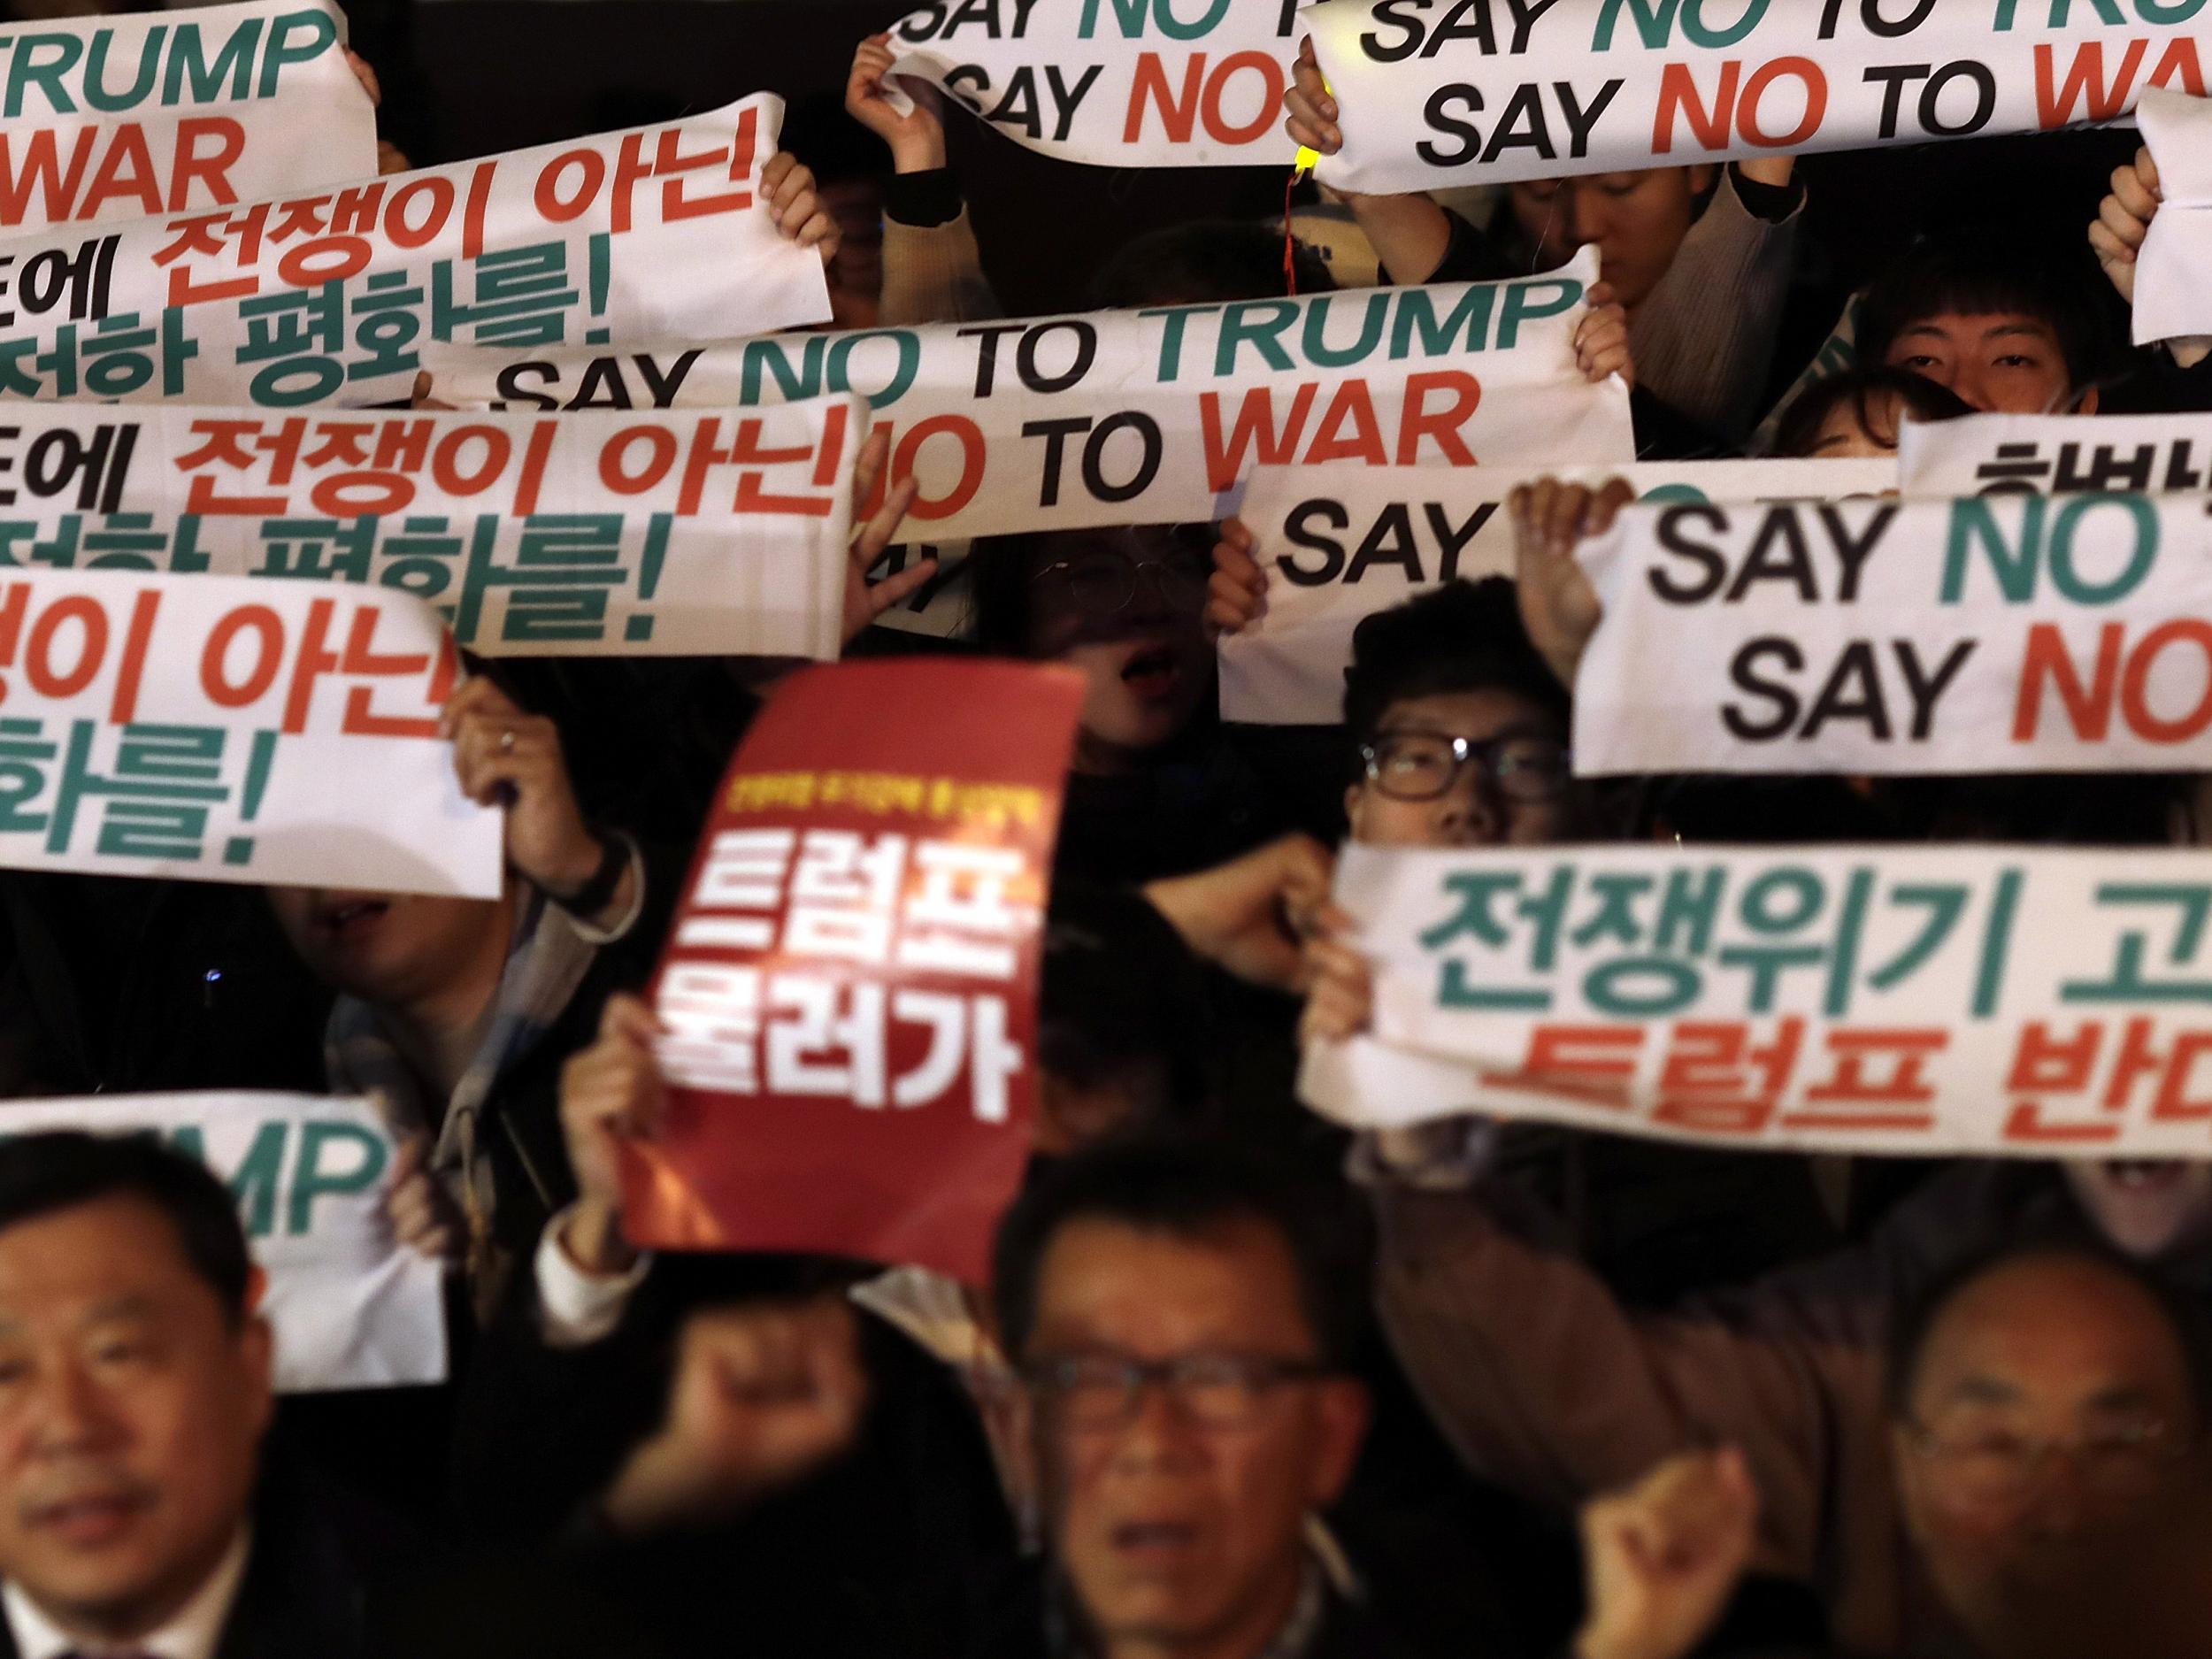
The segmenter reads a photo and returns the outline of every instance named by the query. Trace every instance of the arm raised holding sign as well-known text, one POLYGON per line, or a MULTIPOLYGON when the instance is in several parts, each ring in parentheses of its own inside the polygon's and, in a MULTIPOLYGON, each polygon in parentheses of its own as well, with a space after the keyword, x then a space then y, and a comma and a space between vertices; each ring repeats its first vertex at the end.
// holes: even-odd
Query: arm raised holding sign
MULTIPOLYGON (((2102 268, 2123 299, 2133 306, 2139 254, 2162 203, 2159 173, 2149 148, 2141 148, 2132 163, 2116 169, 2112 177, 2112 191, 2102 199, 2098 218, 2089 227, 2088 238, 2102 268)), ((2177 363, 2184 369, 2193 368, 2212 355, 2212 338, 2180 338, 2164 342, 2177 363)))

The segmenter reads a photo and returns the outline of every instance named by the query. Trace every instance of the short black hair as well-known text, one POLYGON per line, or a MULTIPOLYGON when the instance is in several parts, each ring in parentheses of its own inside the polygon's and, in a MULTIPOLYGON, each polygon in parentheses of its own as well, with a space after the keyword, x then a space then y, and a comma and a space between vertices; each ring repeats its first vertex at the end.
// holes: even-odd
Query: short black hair
POLYGON ((1388 710, 1399 702, 1426 695, 1497 688, 1526 697, 1566 726, 1571 712, 1571 699, 1533 645, 1522 621, 1515 585, 1502 576, 1471 582, 1457 580, 1361 621, 1354 632, 1352 664, 1346 672, 1345 724, 1356 744, 1371 742, 1388 710))
POLYGON ((2201 1308, 2153 1268, 2085 1233, 2039 1230, 1970 1254, 1952 1264, 1908 1299, 1891 1331, 1885 1359, 1886 1400, 1892 1418, 1907 1421, 1925 1348, 1936 1325, 1961 1295, 1994 1273, 2032 1260, 2058 1260, 2090 1265, 2139 1290, 2161 1314, 2183 1356, 2192 1406, 2201 1426, 2212 1423, 2212 1339, 2201 1308))
POLYGON ((137 1199, 161 1211, 173 1226, 190 1270, 214 1291, 227 1317, 236 1324, 247 1315, 253 1263, 234 1202, 226 1186, 203 1162, 165 1145, 151 1133, 99 1135, 75 1131, 49 1131, 0 1139, 0 1231, 70 1209, 114 1197, 137 1199))
POLYGON ((2017 313, 2036 317, 2052 327, 2078 396, 2107 373, 2114 359, 2110 333, 2082 254, 1986 226, 1923 239, 1889 266, 1868 288, 1857 314, 1855 338, 1861 361, 1880 365, 1904 330, 1939 315, 2017 313))
POLYGON ((1071 1156, 1024 1191, 1000 1223, 995 1248, 994 1299, 1005 1351, 1018 1362, 1025 1357, 1034 1327, 1040 1271, 1051 1242, 1064 1227, 1083 1220, 1104 1220, 1148 1233, 1196 1240, 1240 1223, 1258 1223, 1280 1237, 1294 1263, 1301 1301, 1321 1362, 1333 1369, 1347 1369, 1360 1348, 1363 1308, 1350 1263, 1352 1233, 1334 1196, 1271 1156, 1224 1139, 1155 1135, 1112 1141, 1071 1156))
MULTIPOLYGON (((1125 308, 1225 303, 1286 296, 1291 290, 1286 270, 1284 232, 1257 222, 1217 219, 1196 221, 1148 232, 1124 243, 1095 274, 1086 293, 1093 308, 1125 308)), ((1322 257, 1306 244, 1293 241, 1290 245, 1298 295, 1333 291, 1335 285, 1322 257)))
POLYGON ((1787 406, 1778 421, 1772 453, 1778 457, 1811 457, 1823 426, 1838 409, 1851 404, 1859 426, 1870 434, 1875 430, 1873 405, 1891 396, 1900 400, 1904 413, 1921 422, 1935 422, 1972 414, 1972 408, 1948 388, 1926 377, 1899 368, 1872 363, 1826 378, 1805 388, 1787 406))

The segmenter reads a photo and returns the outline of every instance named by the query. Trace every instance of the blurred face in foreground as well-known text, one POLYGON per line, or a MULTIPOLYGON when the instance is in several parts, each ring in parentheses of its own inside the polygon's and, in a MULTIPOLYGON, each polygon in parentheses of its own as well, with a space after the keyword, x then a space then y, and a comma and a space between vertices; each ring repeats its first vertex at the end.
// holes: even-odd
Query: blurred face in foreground
POLYGON ((57 1624, 90 1642, 129 1642, 173 1618, 206 1581, 236 1538, 250 1502, 258 1448, 272 1410, 270 1332, 258 1317, 233 1318, 213 1289, 192 1271, 174 1227, 161 1210, 144 1200, 118 1195, 23 1221, 0 1233, 0 1576, 20 1587, 57 1624))
POLYGON ((1233 1221, 1191 1236, 1141 1230, 1107 1219, 1079 1219, 1060 1228, 1040 1266, 1036 1322, 1027 1357, 1033 1430, 1055 1548, 1083 1614, 1104 1654, 1241 1659, 1261 1653, 1294 1610, 1305 1567, 1304 1518, 1333 1500, 1348 1479, 1366 1425, 1366 1397, 1357 1383, 1322 1373, 1288 1246, 1262 1221, 1233 1221), (1176 1367, 1175 1374, 1130 1379, 1130 1364, 1176 1367))
POLYGON ((1555 714, 1532 699, 1503 687, 1405 698, 1388 707, 1362 758, 1363 778, 1347 792, 1346 810, 1353 841, 1377 846, 1450 848, 1541 845, 1571 838, 1581 818, 1582 795, 1571 776, 1566 735, 1555 714))
POLYGON ((1904 1418, 1893 1428, 1898 1483, 1909 1532, 1945 1604, 1982 1648, 1996 1655, 2039 1651, 2037 1633, 2068 1604, 2096 1591, 2142 1530, 2154 1525, 2184 1472, 2199 1432, 2182 1345, 2162 1312, 2143 1289, 2097 1262, 2059 1254, 2024 1257, 1999 1266, 1957 1294, 1927 1333, 1904 1418))

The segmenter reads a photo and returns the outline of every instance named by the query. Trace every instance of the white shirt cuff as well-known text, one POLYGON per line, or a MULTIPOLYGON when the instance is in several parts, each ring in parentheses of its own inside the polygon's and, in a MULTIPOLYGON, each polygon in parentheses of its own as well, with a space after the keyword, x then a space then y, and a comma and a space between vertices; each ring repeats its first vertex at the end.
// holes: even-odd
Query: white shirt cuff
POLYGON ((560 1235, 578 1207, 572 1205, 556 1215, 547 1225, 535 1254, 534 1272, 540 1308, 541 1333, 549 1347, 559 1348, 582 1348, 611 1335, 650 1265, 650 1253, 641 1252, 630 1269, 620 1274, 590 1274, 575 1264, 560 1242, 560 1235))
POLYGON ((646 875, 641 853, 635 841, 622 832, 614 832, 615 838, 620 840, 626 848, 632 889, 631 902, 615 922, 603 930, 561 907, 556 907, 573 931, 586 941, 595 946, 605 946, 624 939, 636 925, 645 906, 646 875))

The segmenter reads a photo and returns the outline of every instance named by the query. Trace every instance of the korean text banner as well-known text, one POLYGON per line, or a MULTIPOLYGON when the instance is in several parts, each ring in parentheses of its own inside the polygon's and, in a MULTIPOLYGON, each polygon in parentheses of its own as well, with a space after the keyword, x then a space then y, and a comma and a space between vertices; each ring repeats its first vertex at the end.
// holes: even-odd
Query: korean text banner
POLYGON ((1260 724, 1333 725, 1341 718, 1345 670, 1351 661, 1353 634, 1362 619, 1448 581, 1514 573, 1514 545, 1504 503, 1514 488, 1549 473, 1594 487, 1615 475, 1628 478, 1644 502, 1833 499, 1879 494, 1894 488, 1896 467, 1891 460, 1821 460, 1694 462, 1568 469, 1486 466, 1462 472, 1423 468, 1260 468, 1248 484, 1238 517, 1257 539, 1253 552, 1267 579, 1265 610, 1254 624, 1221 640, 1220 710, 1226 720, 1260 724))
POLYGON ((0 426, 0 567, 119 569, 262 576, 401 590, 431 603, 464 647, 485 655, 694 654, 835 657, 839 645, 853 471, 863 415, 856 398, 826 397, 749 413, 516 415, 363 411, 284 414, 235 409, 27 406, 0 426))
POLYGON ((724 337, 827 319, 830 308, 819 256, 779 236, 754 180, 773 149, 781 102, 765 95, 686 119, 212 211, 136 219, 109 232, 50 230, 0 240, 0 397, 275 404, 403 403, 412 393, 419 347, 430 338, 513 348, 724 337))
POLYGON ((2162 201, 2139 253, 2132 311, 2132 337, 2139 345, 2169 339, 2212 338, 2212 104, 2200 81, 2189 88, 2194 97, 2167 90, 2145 93, 2139 111, 2140 127, 2158 170, 2162 201))
POLYGON ((502 818, 462 796, 436 718, 458 674, 453 641, 426 607, 405 594, 211 576, 20 569, 0 572, 0 867, 493 897, 501 890, 502 818))
POLYGON ((1479 1110, 1617 1132, 1734 1144, 1883 1153, 2212 1157, 2212 856, 2194 852, 1962 849, 1390 850, 1353 846, 1339 863, 1336 891, 1377 968, 1372 1041, 1310 1050, 1301 1092, 1331 1117, 1374 1127, 1479 1110))
POLYGON ((13 229, 194 211, 374 176, 378 164, 373 106, 344 58, 345 19, 330 0, 245 0, 241 4, 115 18, 69 19, 0 27, 0 228, 13 229))
POLYGON ((2201 0, 1325 0, 1301 12, 1343 115, 1344 148, 1317 168, 1321 182, 1348 191, 1382 193, 1974 136, 2031 132, 2124 119, 2147 86, 2203 93, 2201 0))
POLYGON ((233 1189, 256 1261, 268 1275, 263 1308, 276 1333, 276 1386, 288 1393, 438 1383, 448 1367, 440 1263, 397 1243, 384 1209, 396 1146, 372 1102, 268 1093, 150 1094, 10 1101, 0 1108, 0 1136, 69 1129, 100 1133, 150 1133, 204 1161, 233 1189))
POLYGON ((465 352, 432 355, 434 401, 462 408, 575 410, 646 404, 744 407, 826 391, 864 394, 893 443, 892 477, 918 477, 921 492, 907 522, 918 541, 1021 531, 1210 519, 1225 511, 1238 483, 1255 465, 1337 462, 1458 466, 1570 456, 1592 465, 1634 459, 1627 390, 1617 379, 1593 387, 1577 369, 1572 342, 1598 269, 1594 250, 1559 272, 1502 283, 1343 291, 1310 296, 987 323, 763 338, 713 349, 524 358, 465 352))
POLYGON ((2073 494, 2098 492, 2212 495, 2212 414, 2076 416, 1980 415, 1931 423, 1906 421, 1900 440, 1900 484, 1907 496, 1958 496, 2010 493, 2073 494))
POLYGON ((1030 149, 1066 160, 1110 166, 1289 165, 1296 146, 1283 133, 1282 100, 1289 81, 1298 0, 932 0, 892 27, 893 77, 910 76, 936 84, 996 131, 1030 149))
POLYGON ((1982 773, 2198 769, 2212 757, 2212 510, 2203 499, 2113 495, 1987 496, 1951 501, 1634 507, 1579 552, 1604 612, 1577 677, 1575 767, 1585 775, 1681 772, 1982 773))
POLYGON ((709 821, 654 987, 671 1107, 659 1133, 625 1160, 625 1225, 643 1245, 822 1252, 937 1268, 982 1283, 994 1225, 1016 1188, 1029 1151, 1041 930, 1064 778, 1071 752, 1083 681, 1071 671, 1002 663, 912 659, 807 669, 781 686, 741 744, 709 821))

